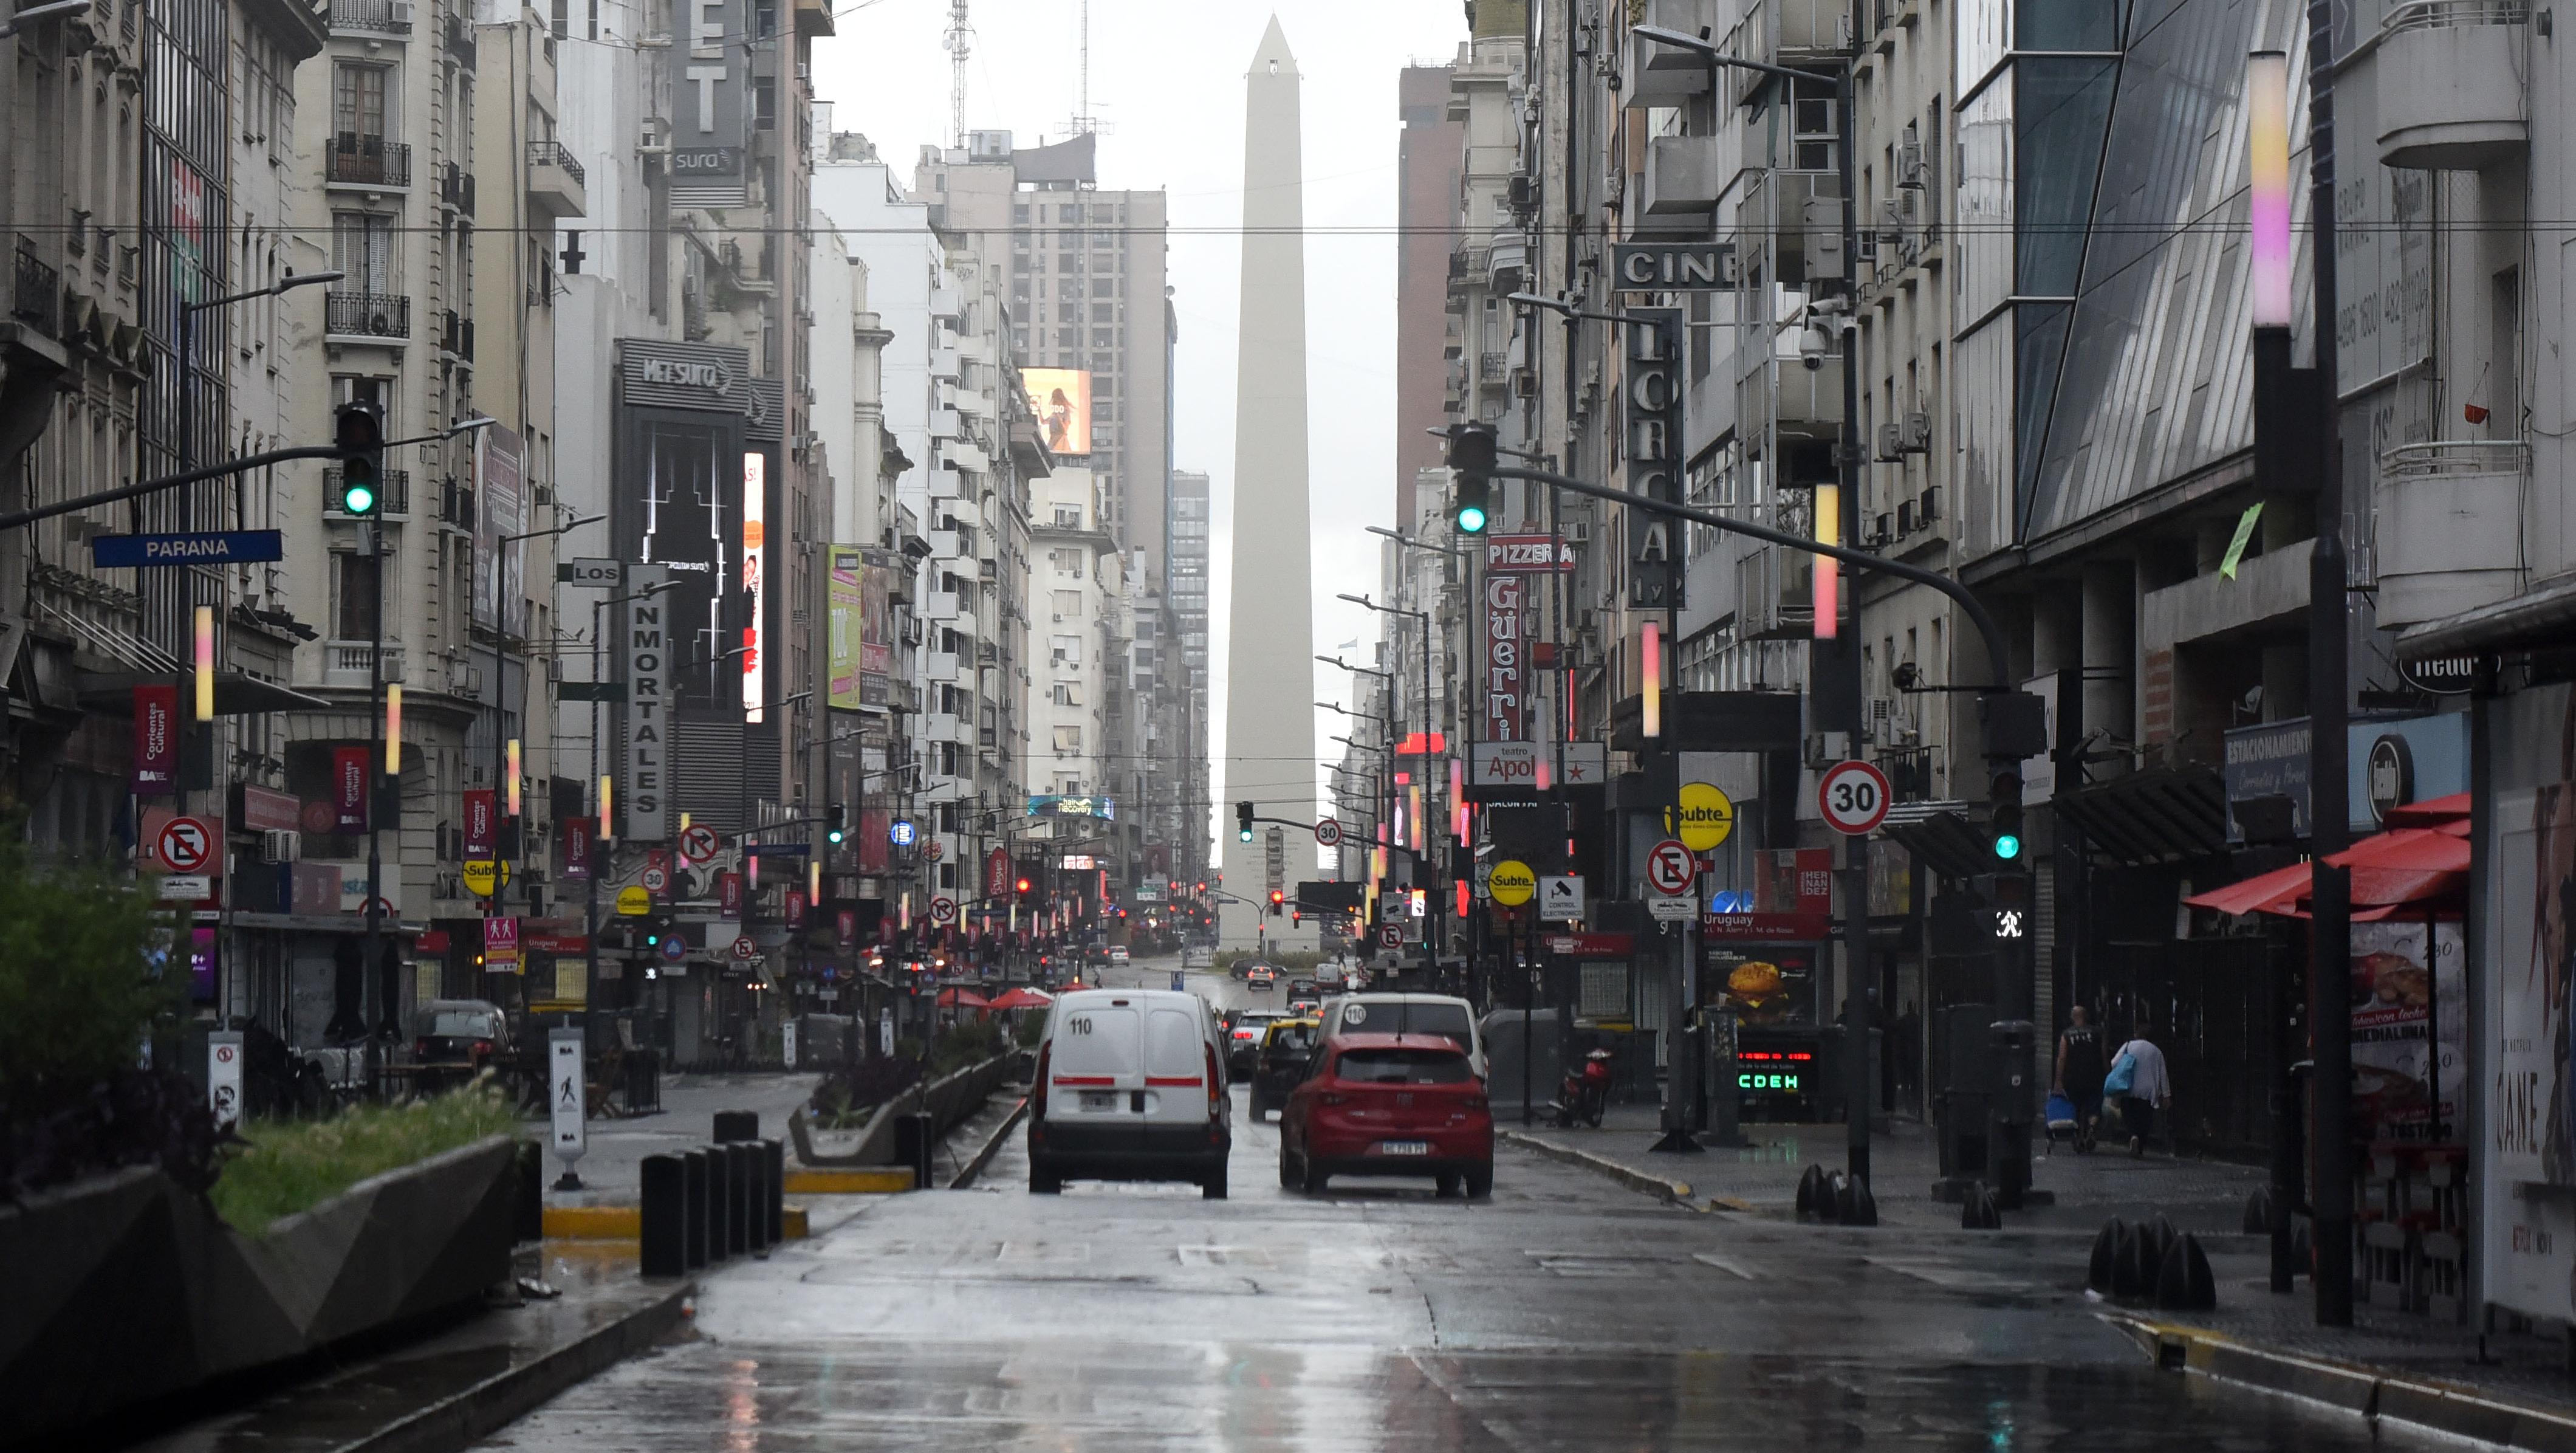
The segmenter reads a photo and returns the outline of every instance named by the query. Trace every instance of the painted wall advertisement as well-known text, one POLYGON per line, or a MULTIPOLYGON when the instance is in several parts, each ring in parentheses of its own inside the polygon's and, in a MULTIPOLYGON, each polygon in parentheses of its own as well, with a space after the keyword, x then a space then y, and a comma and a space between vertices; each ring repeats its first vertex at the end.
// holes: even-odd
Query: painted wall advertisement
POLYGON ((2568 1072, 2576 1001, 2569 991, 2576 969, 2576 736, 2576 693, 2558 684, 2518 692, 2496 703, 2488 731, 2495 793, 2491 826, 2479 847, 2492 865, 2480 911, 2493 947, 2482 950, 2476 970, 2484 1006, 2484 1173, 2480 1261, 2488 1299, 2530 1315, 2560 1318, 2576 1315, 2576 1105, 2568 1072))
POLYGON ((493 425, 479 430, 476 444, 479 487, 475 513, 474 616, 476 625, 514 635, 525 635, 524 542, 509 538, 526 532, 522 440, 505 426, 493 425))
POLYGON ((859 546, 833 545, 830 558, 827 635, 829 659, 828 706, 840 710, 857 710, 862 704, 860 673, 864 561, 859 546))
POLYGON ((625 770, 614 800, 624 813, 623 838, 644 841, 665 841, 670 835, 666 774, 669 722, 667 713, 673 609, 662 594, 647 594, 649 588, 670 578, 666 565, 632 565, 626 573, 630 599, 622 609, 628 697, 622 708, 625 770))
POLYGON ((895 629, 892 590, 905 563, 897 552, 846 545, 832 546, 829 591, 830 706, 843 711, 890 704, 895 629))
POLYGON ((2460 923, 2385 922, 2352 924, 2350 1003, 2355 1136, 2375 1140, 2416 1141, 2447 1139, 2459 1133, 2465 1059, 2467 1002, 2460 923), (2437 1038, 2441 1050, 2437 1075, 2430 1051, 2437 1038), (2428 935, 2436 956, 2429 967, 2426 958, 2428 935))

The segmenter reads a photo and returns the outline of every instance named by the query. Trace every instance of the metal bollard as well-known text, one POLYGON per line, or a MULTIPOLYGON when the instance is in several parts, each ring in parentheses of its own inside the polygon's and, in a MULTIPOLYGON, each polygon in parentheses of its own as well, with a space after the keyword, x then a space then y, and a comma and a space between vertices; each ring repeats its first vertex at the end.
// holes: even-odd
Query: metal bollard
POLYGON ((709 1226, 710 1173, 706 1151, 694 1148, 678 1154, 684 1168, 684 1223, 683 1238, 686 1266, 690 1271, 706 1267, 710 1260, 709 1226))
POLYGON ((764 1157, 756 1142, 734 1141, 724 1147, 732 1164, 735 1220, 741 1228, 739 1250, 755 1255, 765 1255, 768 1244, 764 1181, 764 1157))
POLYGON ((759 1117, 756 1111, 718 1111, 713 1118, 713 1139, 719 1144, 760 1139, 759 1117))
POLYGON ((542 1145, 534 1141, 523 1141, 517 1147, 513 1187, 513 1218, 514 1240, 523 1243, 543 1239, 543 1195, 545 1183, 542 1145))
POLYGON ((729 1144, 709 1146, 711 1165, 722 1166, 721 1209, 717 1216, 722 1236, 710 1245, 720 1245, 724 1257, 740 1256, 747 1252, 747 1228, 744 1224, 742 1166, 740 1158, 729 1144))
POLYGON ((916 1189, 928 1189, 933 1186, 934 1118, 925 1111, 898 1116, 895 1127, 895 1163, 913 1170, 916 1177, 916 1189))
POLYGON ((784 1156, 783 1142, 775 1137, 760 1141, 764 1163, 765 1209, 769 1242, 774 1245, 784 1240, 783 1192, 784 1156))
POLYGON ((641 1220, 640 1253, 642 1274, 647 1277, 679 1277, 688 1271, 687 1163, 682 1156, 664 1154, 645 1157, 641 1165, 641 1220))

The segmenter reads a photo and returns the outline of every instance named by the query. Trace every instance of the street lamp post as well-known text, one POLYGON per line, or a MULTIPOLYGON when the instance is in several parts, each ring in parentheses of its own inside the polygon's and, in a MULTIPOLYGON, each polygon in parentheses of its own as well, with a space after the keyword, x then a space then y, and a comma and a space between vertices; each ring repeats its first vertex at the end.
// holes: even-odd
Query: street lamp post
MULTIPOLYGON (((1340 594, 1338 598, 1374 612, 1411 618, 1419 623, 1420 637, 1421 694, 1420 703, 1422 751, 1416 755, 1426 776, 1431 758, 1430 745, 1432 713, 1430 681, 1430 613, 1374 603, 1367 595, 1340 594)), ((1439 894, 1428 884, 1415 884, 1426 892, 1426 909, 1423 944, 1425 974, 1436 979, 1438 972, 1437 946, 1441 937, 1442 906, 1439 894)), ((1413 829, 1428 843, 1433 836, 1423 828, 1418 809, 1413 829)), ((1400 770, 1403 754, 1399 742, 1392 756, 1393 766, 1400 770)), ((1423 800, 1437 804, 1429 782, 1423 784, 1423 800)), ((1426 859, 1417 855, 1415 865, 1418 873, 1426 859)))
POLYGON ((1395 713, 1394 676, 1389 672, 1350 664, 1337 657, 1319 656, 1315 660, 1350 672, 1377 677, 1384 685, 1386 712, 1380 719, 1382 732, 1389 748, 1388 767, 1379 789, 1379 832, 1390 833, 1395 814, 1393 798, 1393 749, 1396 742, 1398 718, 1395 713))

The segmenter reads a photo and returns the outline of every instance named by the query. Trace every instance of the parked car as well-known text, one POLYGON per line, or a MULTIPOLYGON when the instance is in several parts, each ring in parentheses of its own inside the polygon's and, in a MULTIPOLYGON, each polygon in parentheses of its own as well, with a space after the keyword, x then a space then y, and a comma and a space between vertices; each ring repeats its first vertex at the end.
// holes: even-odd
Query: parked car
POLYGON ((1320 1023, 1312 1017, 1274 1020, 1263 1027, 1255 1064, 1251 1074, 1250 1112, 1256 1124, 1270 1111, 1284 1112, 1289 1094, 1306 1075, 1320 1037, 1320 1023))
POLYGON ((1361 1033, 1324 1040, 1316 1052, 1323 1058, 1289 1093, 1280 1121, 1280 1177, 1282 1186, 1314 1195, 1335 1175, 1431 1176, 1442 1194, 1483 1198, 1491 1193, 1493 1125, 1486 1093, 1464 1048, 1441 1035, 1361 1033))
POLYGON ((1475 1074, 1480 1080, 1487 1074, 1487 1052, 1474 1012, 1466 1000, 1453 996, 1420 993, 1378 992, 1349 994, 1325 1001, 1322 1015, 1325 1039, 1336 1039, 1349 1034, 1433 1034, 1452 1040, 1468 1053, 1475 1074))
POLYGON ((1252 1075, 1265 1029, 1285 1016, 1276 1011, 1266 1010, 1242 1010, 1230 1018, 1227 1042, 1229 1051, 1227 1058, 1229 1082, 1241 1081, 1252 1075))
POLYGON ((422 1069, 424 1084, 460 1082, 488 1068, 499 1069, 511 1066, 515 1054, 506 1016, 499 1006, 487 1000, 429 1000, 416 1006, 412 1019, 414 1060, 422 1069))
POLYGON ((1217 1017, 1204 1000, 1193 994, 1163 990, 1090 989, 1061 995, 1050 1011, 1033 1074, 1027 1140, 1032 1193, 1055 1194, 1069 1178, 1196 1181, 1209 1200, 1226 1197, 1232 1099, 1227 1091, 1217 1017))

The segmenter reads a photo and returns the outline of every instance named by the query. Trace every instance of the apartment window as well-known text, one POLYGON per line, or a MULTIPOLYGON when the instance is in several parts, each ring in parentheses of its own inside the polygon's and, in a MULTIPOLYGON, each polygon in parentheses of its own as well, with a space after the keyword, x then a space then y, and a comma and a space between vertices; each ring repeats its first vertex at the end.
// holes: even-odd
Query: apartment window
POLYGON ((342 640, 371 640, 377 633, 380 601, 378 559, 372 555, 343 552, 332 555, 332 636, 342 640))
POLYGON ((1051 660, 1054 665, 1079 668, 1080 664, 1081 645, 1082 637, 1076 633, 1051 636, 1051 660))
POLYGON ((342 63, 334 66, 334 131, 345 140, 363 137, 381 140, 387 136, 387 96, 390 68, 384 66, 342 63))
POLYGON ((1055 525, 1061 528, 1074 529, 1082 528, 1082 513, 1079 506, 1058 504, 1053 511, 1055 525))
POLYGON ((1092 306, 1092 321, 1096 323, 1113 323, 1115 319, 1115 305, 1111 303, 1099 303, 1092 306))
POLYGON ((1082 593, 1077 590, 1057 590, 1052 592, 1052 613, 1059 619, 1079 619, 1082 608, 1082 593))
POLYGON ((1068 224, 1079 224, 1082 219, 1080 204, 1064 204, 1059 207, 1058 221, 1068 224))
MULTIPOLYGON (((1027 204, 1018 204, 1013 206, 1013 220, 1015 225, 1025 225, 1029 223, 1031 210, 1027 204)), ((1014 239, 1016 241, 1024 243, 1024 239, 1014 239)))
POLYGON ((1064 706, 1079 707, 1084 705, 1082 683, 1073 681, 1055 682, 1051 689, 1051 697, 1055 704, 1064 706))
POLYGON ((755 77, 753 90, 755 122, 756 129, 775 129, 777 124, 777 96, 775 79, 768 77, 755 77))
POLYGON ((1082 748, 1082 728, 1078 725, 1061 725, 1053 728, 1054 749, 1058 752, 1079 752, 1082 748))
POLYGON ((395 280, 394 218, 380 214, 346 211, 333 213, 333 267, 346 274, 345 291, 390 295, 398 291, 395 280))

